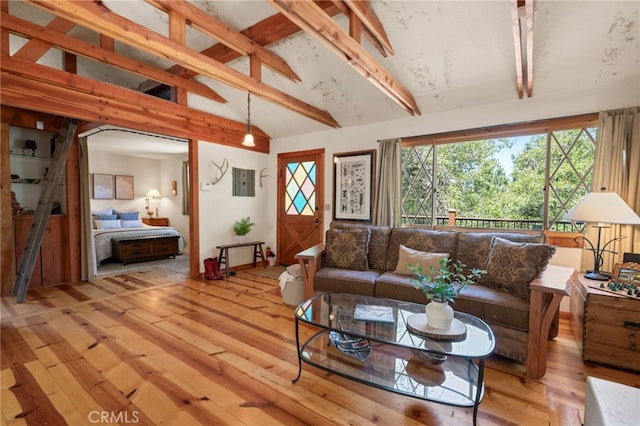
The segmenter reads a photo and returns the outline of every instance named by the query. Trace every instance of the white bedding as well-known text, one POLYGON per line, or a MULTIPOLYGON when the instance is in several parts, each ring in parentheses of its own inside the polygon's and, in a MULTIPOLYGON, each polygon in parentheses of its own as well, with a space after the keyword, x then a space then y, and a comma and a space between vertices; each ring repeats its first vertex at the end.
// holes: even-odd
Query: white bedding
POLYGON ((104 260, 113 256, 111 239, 115 238, 130 238, 150 236, 179 236, 179 250, 182 251, 185 246, 185 241, 182 234, 176 229, 172 227, 154 226, 145 225, 141 228, 102 229, 97 230, 93 230, 96 256, 96 265, 104 260))

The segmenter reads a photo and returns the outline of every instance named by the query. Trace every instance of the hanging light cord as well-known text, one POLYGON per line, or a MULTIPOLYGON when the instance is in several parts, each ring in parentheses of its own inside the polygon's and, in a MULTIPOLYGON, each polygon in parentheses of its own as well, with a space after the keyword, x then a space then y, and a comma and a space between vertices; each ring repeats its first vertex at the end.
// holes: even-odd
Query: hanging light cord
POLYGON ((251 133, 250 110, 250 92, 248 92, 247 109, 248 109, 247 118, 247 133, 251 133))

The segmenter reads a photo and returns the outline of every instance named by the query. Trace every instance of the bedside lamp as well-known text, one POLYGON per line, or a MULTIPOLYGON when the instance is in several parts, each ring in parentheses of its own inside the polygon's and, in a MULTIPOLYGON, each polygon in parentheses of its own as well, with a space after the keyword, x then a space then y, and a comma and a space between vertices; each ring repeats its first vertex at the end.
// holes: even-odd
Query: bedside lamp
POLYGON ((594 253, 594 270, 585 272, 585 277, 591 279, 604 281, 610 279, 610 274, 605 273, 600 271, 603 261, 603 252, 617 253, 606 248, 616 241, 621 239, 621 237, 616 237, 607 242, 601 247, 601 232, 603 228, 609 228, 609 224, 625 224, 640 225, 640 218, 620 197, 616 192, 591 192, 584 197, 579 203, 563 217, 576 222, 596 222, 592 226, 598 228, 598 235, 596 247, 586 237, 582 236, 583 239, 590 247, 586 249, 594 253))
MULTIPOLYGON (((157 189, 152 189, 147 192, 147 193, 145 197, 146 203, 146 209, 149 216, 150 217, 152 217, 154 213, 152 209, 151 208, 151 202, 153 201, 154 203, 161 198, 161 195, 157 189)), ((158 208, 156 203, 155 212, 156 218, 158 215, 158 208)))

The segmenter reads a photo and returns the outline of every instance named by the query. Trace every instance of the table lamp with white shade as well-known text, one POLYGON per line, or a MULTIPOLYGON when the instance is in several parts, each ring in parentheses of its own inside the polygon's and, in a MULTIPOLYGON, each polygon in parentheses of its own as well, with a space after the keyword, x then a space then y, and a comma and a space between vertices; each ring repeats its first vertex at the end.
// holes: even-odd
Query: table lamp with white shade
MULTIPOLYGON (((157 202, 161 197, 161 195, 157 189, 152 189, 147 192, 147 193, 145 197, 146 203, 146 209, 149 216, 149 217, 153 217, 154 212, 151 206, 151 202, 157 203, 157 202)), ((155 214, 157 218, 158 216, 158 208, 156 203, 155 210, 155 214)))
POLYGON ((594 252, 594 270, 585 272, 585 277, 591 279, 604 281, 610 279, 610 274, 600 271, 603 261, 603 252, 617 253, 606 248, 611 244, 620 239, 620 237, 615 237, 601 246, 601 232, 603 228, 610 228, 609 224, 617 224, 640 225, 640 218, 618 194, 614 192, 590 192, 573 208, 563 218, 578 222, 592 222, 594 227, 598 228, 598 235, 596 247, 585 237, 578 237, 584 239, 590 247, 586 249, 594 252))

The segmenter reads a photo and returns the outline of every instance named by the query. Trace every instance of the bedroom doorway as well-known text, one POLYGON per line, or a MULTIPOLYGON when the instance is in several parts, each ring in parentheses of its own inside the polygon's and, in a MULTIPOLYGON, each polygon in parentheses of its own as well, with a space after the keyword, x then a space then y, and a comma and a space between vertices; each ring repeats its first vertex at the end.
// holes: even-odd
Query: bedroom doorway
POLYGON ((102 231, 95 229, 100 226, 114 227, 116 222, 96 224, 96 215, 87 213, 87 222, 92 229, 83 248, 87 258, 92 260, 92 267, 87 266, 88 277, 119 274, 150 268, 163 268, 189 276, 189 240, 190 220, 188 211, 183 211, 184 191, 183 163, 189 158, 189 144, 186 140, 111 126, 104 126, 79 136, 86 138, 87 171, 82 173, 88 188, 82 191, 88 198, 85 211, 94 213, 112 209, 112 214, 107 217, 99 217, 98 221, 105 219, 120 222, 121 229, 107 230, 116 234, 121 231, 126 238, 149 235, 180 235, 180 254, 173 258, 125 264, 114 259, 110 239, 96 236, 102 231), (95 179, 97 175, 100 186, 96 186, 95 179))

